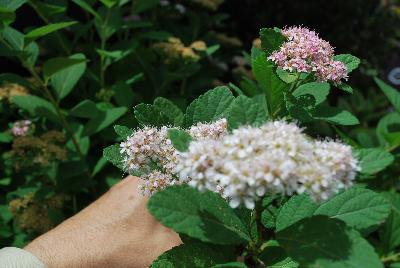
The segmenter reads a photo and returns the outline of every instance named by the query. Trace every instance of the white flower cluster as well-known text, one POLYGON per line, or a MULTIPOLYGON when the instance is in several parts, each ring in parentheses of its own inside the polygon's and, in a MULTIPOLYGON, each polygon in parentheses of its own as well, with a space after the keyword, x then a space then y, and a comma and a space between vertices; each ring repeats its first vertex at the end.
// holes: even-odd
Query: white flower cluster
MULTIPOLYGON (((160 128, 150 127, 145 127, 137 131, 120 144, 120 152, 123 157, 124 170, 130 174, 137 172, 141 173, 142 182, 140 188, 144 195, 152 195, 155 191, 160 190, 171 184, 175 184, 176 172, 176 166, 178 162, 178 156, 179 152, 174 148, 168 137, 168 127, 165 126, 160 128)), ((217 139, 227 134, 227 123, 226 119, 221 119, 211 124, 200 123, 192 127, 188 130, 192 137, 199 140, 205 139, 210 140, 217 139)))
POLYGON ((181 180, 200 190, 207 189, 218 192, 228 199, 232 207, 237 207, 243 202, 248 209, 254 208, 256 200, 265 195, 266 192, 288 194, 308 192, 315 201, 324 200, 341 189, 351 185, 359 168, 357 160, 353 157, 351 147, 334 141, 315 141, 310 138, 295 124, 282 121, 275 121, 266 124, 259 128, 251 127, 244 127, 234 130, 231 135, 227 135, 218 140, 201 140, 192 142, 187 152, 178 155, 177 171, 181 180))

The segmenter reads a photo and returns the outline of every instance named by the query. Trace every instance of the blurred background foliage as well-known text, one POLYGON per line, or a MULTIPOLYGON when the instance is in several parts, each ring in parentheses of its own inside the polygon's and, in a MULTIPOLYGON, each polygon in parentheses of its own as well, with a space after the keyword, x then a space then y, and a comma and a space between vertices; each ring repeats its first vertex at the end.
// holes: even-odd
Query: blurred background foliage
MULTIPOLYGON (((82 209, 122 178, 122 174, 102 157, 102 148, 119 141, 111 125, 118 124, 136 127, 132 107, 141 102, 151 103, 157 96, 166 97, 182 107, 198 95, 215 86, 231 82, 243 88, 249 87, 254 79, 249 62, 249 52, 252 46, 257 46, 258 30, 263 27, 294 25, 304 25, 314 30, 336 47, 337 53, 350 53, 363 59, 361 68, 351 76, 351 83, 355 91, 353 96, 337 91, 331 100, 355 114, 362 121, 359 126, 334 129, 318 124, 318 133, 334 137, 340 136, 364 147, 374 147, 386 142, 374 128, 400 132, 400 120, 371 78, 377 75, 399 89, 400 73, 389 79, 393 69, 400 66, 400 1, 371 0, 301 1, 278 0, 274 1, 250 0, 182 0, 178 1, 156 0, 39 0, 0 0, 2 25, 0 29, 0 123, 0 247, 9 245, 22 246, 35 237, 82 209), (77 22, 57 31, 37 36, 33 30, 45 25, 71 21, 77 22), (14 23, 6 22, 10 14, 7 10, 15 11, 14 23), (50 73, 59 68, 57 75, 50 73)), ((386 179, 385 183, 398 183, 398 165, 380 176, 386 179)), ((391 151, 398 154, 396 145, 391 151)))

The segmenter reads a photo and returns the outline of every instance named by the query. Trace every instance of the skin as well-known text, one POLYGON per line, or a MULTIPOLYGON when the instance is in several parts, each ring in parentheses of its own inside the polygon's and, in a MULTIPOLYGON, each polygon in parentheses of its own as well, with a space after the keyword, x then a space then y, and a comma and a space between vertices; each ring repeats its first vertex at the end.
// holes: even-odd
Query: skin
POLYGON ((34 240, 24 249, 35 255, 49 268, 55 267, 59 268, 74 267, 105 267, 109 268, 116 267, 120 268, 129 267, 148 267, 159 255, 173 247, 182 243, 178 235, 171 230, 163 226, 150 215, 146 207, 147 199, 138 192, 138 178, 130 176, 113 186, 108 192, 82 211, 53 229, 34 240))

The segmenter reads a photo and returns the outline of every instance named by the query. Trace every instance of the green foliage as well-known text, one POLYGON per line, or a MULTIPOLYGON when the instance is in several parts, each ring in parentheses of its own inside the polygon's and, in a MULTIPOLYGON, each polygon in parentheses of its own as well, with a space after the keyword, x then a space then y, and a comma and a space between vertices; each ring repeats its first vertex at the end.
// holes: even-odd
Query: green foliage
POLYGON ((286 39, 282 34, 280 30, 276 28, 272 29, 273 28, 264 28, 260 30, 260 36, 262 49, 266 51, 267 55, 271 54, 274 51, 279 49, 282 44, 286 41, 286 39))
POLYGON ((248 233, 243 224, 226 202, 219 194, 208 191, 200 192, 188 186, 171 186, 165 190, 157 193, 152 196, 148 203, 148 209, 153 216, 164 225, 178 232, 200 240, 204 242, 210 242, 216 244, 240 244, 250 239, 248 233), (190 203, 185 201, 191 199, 190 203))
POLYGON ((342 62, 346 65, 348 73, 350 73, 356 69, 357 69, 361 62, 360 59, 352 55, 348 54, 339 54, 341 55, 336 55, 334 59, 342 62))
POLYGON ((190 268, 197 268, 214 267, 215 264, 228 262, 233 259, 228 252, 224 248, 194 240, 190 240, 179 246, 175 247, 168 251, 163 254, 156 259, 151 266, 151 268, 183 267, 190 268))
MULTIPOLYGON (((55 224, 76 213, 122 178, 121 172, 107 162, 124 171, 119 143, 144 126, 169 127, 168 137, 178 151, 185 152, 193 138, 186 131, 193 125, 227 118, 229 131, 244 125, 260 125, 269 120, 295 121, 313 137, 341 138, 353 147, 362 168, 355 180, 363 185, 345 190, 322 202, 315 202, 306 194, 285 196, 280 193, 268 194, 258 201, 253 211, 240 207, 233 210, 219 194, 207 191, 201 192, 183 185, 169 187, 154 194, 148 204, 149 211, 164 225, 179 233, 184 243, 159 256, 152 267, 374 267, 396 267, 400 260, 396 254, 400 247, 400 202, 398 185, 400 137, 400 96, 397 89, 377 78, 369 80, 384 70, 373 70, 369 61, 347 54, 338 55, 334 58, 344 63, 352 75, 348 83, 331 84, 317 81, 313 74, 283 71, 266 58, 287 40, 278 28, 264 28, 260 30, 261 48, 254 44, 250 54, 242 50, 249 45, 248 37, 242 40, 243 48, 226 42, 241 43, 234 38, 221 38, 221 33, 231 33, 233 22, 217 10, 208 10, 197 1, 183 1, 163 7, 159 0, 44 1, 0 0, 0 54, 8 73, 0 73, 0 158, 0 242, 2 246, 16 245, 21 247, 41 233, 21 228, 16 217, 9 209, 10 201, 34 192, 37 197, 63 195, 68 200, 60 210, 49 209, 46 213, 55 224), (171 37, 179 38, 184 52, 192 56, 190 60, 163 47, 171 37), (18 120, 31 120, 32 127, 22 139, 11 131, 18 120), (46 152, 53 150, 66 157, 42 163, 46 152), (59 143, 43 146, 46 136, 59 138, 59 143), (190 46, 197 41, 204 41, 207 47, 197 50, 190 46), (28 145, 18 160, 16 148, 24 143, 28 145), (29 22, 22 17, 37 12, 29 22), (179 4, 185 8, 185 12, 179 11, 179 4)), ((232 3, 225 1, 224 10, 229 16, 232 3)), ((341 30, 343 40, 354 37, 341 30)))
POLYGON ((184 117, 184 125, 187 127, 195 124, 199 122, 211 122, 224 117, 229 109, 231 105, 234 100, 234 97, 228 87, 218 87, 214 89, 209 91, 192 102, 187 108, 186 113, 184 117))
POLYGON ((377 173, 383 170, 392 164, 395 159, 395 157, 391 154, 382 149, 378 148, 365 148, 356 150, 356 154, 360 162, 361 172, 365 174, 370 175, 377 173))
POLYGON ((293 225, 277 233, 277 239, 284 248, 290 257, 291 257, 303 267, 372 267, 370 268, 383 267, 378 256, 371 245, 356 231, 348 227, 341 221, 334 219, 329 219, 324 216, 316 216, 299 221, 293 225))
POLYGON ((191 136, 186 131, 177 129, 172 129, 168 130, 168 136, 171 141, 173 145, 178 151, 182 152, 187 151, 188 148, 191 141, 193 140, 191 136))

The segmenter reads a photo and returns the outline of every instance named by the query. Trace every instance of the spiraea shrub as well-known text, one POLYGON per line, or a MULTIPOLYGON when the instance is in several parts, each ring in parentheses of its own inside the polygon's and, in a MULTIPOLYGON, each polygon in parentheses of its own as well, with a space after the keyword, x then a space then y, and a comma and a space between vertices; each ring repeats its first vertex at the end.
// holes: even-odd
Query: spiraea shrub
MULTIPOLYGON (((398 132, 392 132, 387 123, 380 134, 385 142, 378 146, 365 148, 339 128, 360 125, 359 119, 349 111, 330 103, 328 96, 334 90, 354 95, 354 90, 347 82, 351 72, 358 68, 360 60, 351 54, 335 54, 335 49, 315 32, 304 27, 264 28, 260 30, 261 46, 254 46, 249 56, 255 81, 244 88, 231 84, 214 88, 192 101, 184 111, 168 99, 158 98, 151 104, 140 104, 134 107, 134 116, 140 124, 135 130, 119 125, 114 128, 123 141, 104 149, 104 156, 126 174, 140 176, 142 194, 149 196, 148 209, 155 218, 181 235, 183 244, 164 253, 155 260, 151 267, 383 267, 396 264, 399 259, 399 216, 397 212, 400 197, 395 191, 396 185, 376 186, 377 175, 394 163, 398 146, 398 132), (323 137, 319 132, 307 131, 321 126, 337 132, 336 138, 323 137)), ((377 83, 398 111, 390 114, 391 124, 398 117, 400 94, 377 78, 377 83)))

